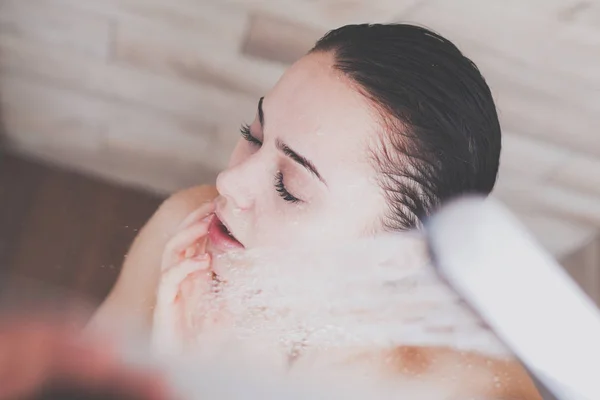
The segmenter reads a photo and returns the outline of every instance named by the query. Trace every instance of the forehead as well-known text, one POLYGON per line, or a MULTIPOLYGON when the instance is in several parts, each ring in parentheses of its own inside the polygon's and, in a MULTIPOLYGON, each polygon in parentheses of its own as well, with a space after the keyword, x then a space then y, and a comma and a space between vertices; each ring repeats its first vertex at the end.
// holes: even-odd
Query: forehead
POLYGON ((266 97, 263 105, 265 113, 265 134, 279 137, 300 153, 311 159, 318 167, 330 160, 350 162, 363 164, 368 161, 367 147, 371 145, 376 138, 379 127, 376 115, 368 101, 353 85, 351 81, 335 68, 333 55, 325 53, 315 53, 303 57, 290 68, 266 97))

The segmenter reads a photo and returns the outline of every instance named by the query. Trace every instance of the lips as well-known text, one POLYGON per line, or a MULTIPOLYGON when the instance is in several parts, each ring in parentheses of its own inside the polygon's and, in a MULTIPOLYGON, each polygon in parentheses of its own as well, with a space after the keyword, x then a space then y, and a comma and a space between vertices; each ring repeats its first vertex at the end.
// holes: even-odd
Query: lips
POLYGON ((208 230, 208 236, 211 247, 220 252, 224 252, 244 248, 244 247, 235 237, 230 230, 221 219, 218 214, 215 214, 210 223, 208 230))

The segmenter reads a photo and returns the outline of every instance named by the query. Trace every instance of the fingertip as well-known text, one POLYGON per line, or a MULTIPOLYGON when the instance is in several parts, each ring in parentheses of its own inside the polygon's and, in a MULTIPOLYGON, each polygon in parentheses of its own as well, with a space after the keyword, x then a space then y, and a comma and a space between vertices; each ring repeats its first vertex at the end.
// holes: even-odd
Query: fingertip
POLYGON ((180 224, 176 230, 181 230, 186 228, 193 224, 194 222, 201 221, 209 220, 213 214, 215 207, 213 202, 208 202, 210 203, 205 203, 197 209, 188 215, 180 224))
POLYGON ((210 213, 203 218, 202 217, 201 222, 209 222, 215 217, 214 210, 214 208, 210 213))
POLYGON ((193 245, 186 248, 183 255, 184 258, 193 258, 195 255, 196 257, 197 250, 197 246, 193 246, 193 245))
POLYGON ((199 254, 198 254, 192 258, 194 261, 203 262, 210 262, 211 260, 211 255, 208 253, 201 253, 199 254))

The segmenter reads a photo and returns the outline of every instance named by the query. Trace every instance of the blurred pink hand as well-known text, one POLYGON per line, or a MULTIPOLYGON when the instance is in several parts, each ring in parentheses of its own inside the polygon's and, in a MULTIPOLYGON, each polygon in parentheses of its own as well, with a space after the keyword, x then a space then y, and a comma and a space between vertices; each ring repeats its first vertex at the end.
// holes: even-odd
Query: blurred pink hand
POLYGON ((143 399, 168 400, 166 385, 157 372, 133 368, 121 362, 116 351, 112 351, 108 341, 97 339, 83 338, 77 329, 73 328, 71 324, 46 317, 32 316, 6 317, 0 324, 0 400, 21 399, 33 396, 48 385, 63 385, 92 391, 97 390, 121 393, 126 396, 143 399))

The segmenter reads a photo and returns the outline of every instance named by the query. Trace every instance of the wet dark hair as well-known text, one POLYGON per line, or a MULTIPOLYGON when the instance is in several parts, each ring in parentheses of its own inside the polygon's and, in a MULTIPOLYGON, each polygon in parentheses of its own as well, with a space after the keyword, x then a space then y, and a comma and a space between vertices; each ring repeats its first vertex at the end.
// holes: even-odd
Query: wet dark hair
POLYGON ((372 102, 375 109, 381 116, 385 132, 379 145, 371 149, 372 158, 380 172, 380 184, 386 195, 390 208, 384 219, 385 228, 393 230, 403 230, 422 226, 422 222, 443 203, 457 196, 470 193, 487 195, 492 191, 497 176, 501 146, 501 132, 495 105, 489 88, 475 64, 461 53, 453 43, 428 29, 408 24, 363 24, 345 26, 328 33, 318 41, 311 52, 333 52, 335 59, 335 67, 354 82, 358 90, 372 102))

